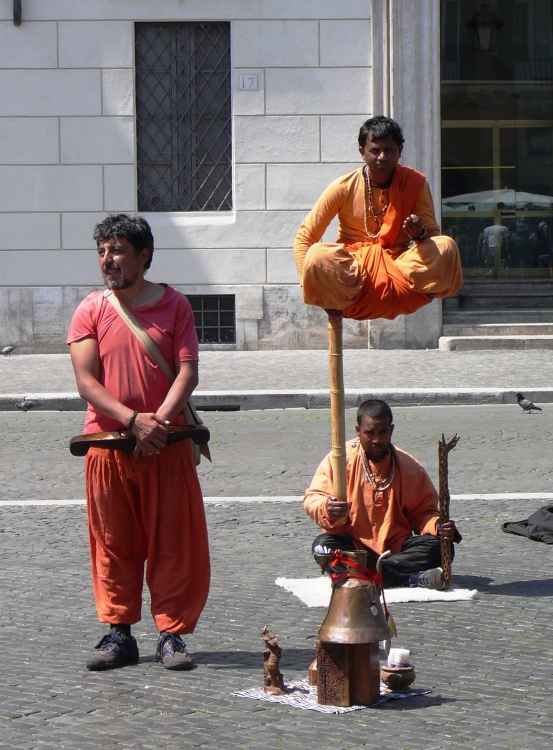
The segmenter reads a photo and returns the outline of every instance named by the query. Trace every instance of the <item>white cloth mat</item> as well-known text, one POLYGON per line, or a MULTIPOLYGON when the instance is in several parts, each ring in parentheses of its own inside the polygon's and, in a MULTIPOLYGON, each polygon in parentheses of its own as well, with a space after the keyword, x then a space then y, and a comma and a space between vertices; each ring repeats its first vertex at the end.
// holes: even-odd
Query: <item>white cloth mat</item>
MULTIPOLYGON (((280 577, 275 580, 275 584, 292 593, 309 607, 327 607, 330 601, 331 581, 329 577, 321 575, 315 578, 291 579, 293 578, 280 577)), ((387 604, 391 604, 407 602, 450 601, 470 600, 477 594, 477 590, 471 590, 454 587, 446 591, 438 591, 422 588, 410 588, 395 588, 385 589, 385 596, 387 604)))

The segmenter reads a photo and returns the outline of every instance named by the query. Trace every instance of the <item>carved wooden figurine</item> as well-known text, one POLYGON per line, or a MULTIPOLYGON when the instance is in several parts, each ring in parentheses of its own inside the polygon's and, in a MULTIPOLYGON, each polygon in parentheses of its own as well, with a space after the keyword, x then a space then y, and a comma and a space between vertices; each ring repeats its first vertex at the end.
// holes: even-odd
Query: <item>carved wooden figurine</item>
POLYGON ((275 634, 266 625, 261 633, 265 645, 265 650, 263 651, 264 667, 264 689, 268 694, 275 695, 281 695, 285 694, 286 690, 284 685, 283 676, 279 669, 279 665, 282 651, 278 644, 275 634))

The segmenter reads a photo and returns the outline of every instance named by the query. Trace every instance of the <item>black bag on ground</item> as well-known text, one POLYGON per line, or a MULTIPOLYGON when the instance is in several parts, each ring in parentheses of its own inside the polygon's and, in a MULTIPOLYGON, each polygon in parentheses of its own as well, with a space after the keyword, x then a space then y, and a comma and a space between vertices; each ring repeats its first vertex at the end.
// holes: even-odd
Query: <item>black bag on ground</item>
POLYGON ((501 527, 504 532, 523 536, 535 541, 542 542, 548 544, 553 544, 553 505, 548 505, 539 509, 535 512, 526 520, 515 522, 507 522, 502 524, 501 527))

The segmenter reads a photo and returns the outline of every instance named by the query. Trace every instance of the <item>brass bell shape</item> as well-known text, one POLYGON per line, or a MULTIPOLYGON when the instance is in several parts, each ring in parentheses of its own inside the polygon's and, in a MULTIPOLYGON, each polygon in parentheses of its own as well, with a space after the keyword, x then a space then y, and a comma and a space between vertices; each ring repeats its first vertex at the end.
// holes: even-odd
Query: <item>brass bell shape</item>
MULTIPOLYGON (((318 635, 319 640, 325 642, 347 644, 365 644, 390 639, 393 635, 387 622, 381 605, 378 586, 370 582, 354 578, 340 580, 333 584, 331 598, 326 616, 318 635)), ((356 556, 356 562, 363 563, 356 553, 348 553, 349 558, 356 556)))

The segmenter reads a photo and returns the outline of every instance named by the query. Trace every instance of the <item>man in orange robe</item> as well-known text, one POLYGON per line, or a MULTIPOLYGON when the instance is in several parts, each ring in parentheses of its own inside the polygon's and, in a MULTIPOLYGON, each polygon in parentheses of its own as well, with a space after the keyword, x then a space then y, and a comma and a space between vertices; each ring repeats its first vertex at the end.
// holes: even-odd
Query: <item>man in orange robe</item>
POLYGON ((99 621, 110 624, 110 631, 98 643, 86 666, 91 670, 104 670, 138 662, 139 655, 136 641, 130 627, 141 619, 144 567, 147 559, 146 579, 151 595, 151 610, 159 632, 156 657, 166 669, 192 669, 193 662, 180 635, 193 632, 208 595, 210 576, 209 551, 204 507, 190 440, 166 445, 169 424, 184 424, 182 411, 198 382, 198 344, 189 300, 167 285, 148 282, 143 276, 151 263, 155 242, 146 220, 121 214, 107 217, 95 230, 100 269, 109 290, 132 312, 177 375, 173 384, 102 292, 93 292, 76 308, 67 339, 80 395, 88 402, 84 433, 127 429, 137 438, 134 455, 105 447, 90 448, 86 457, 86 488, 93 585, 99 621))
POLYGON ((358 140, 365 166, 334 181, 323 193, 300 227, 294 243, 295 259, 302 286, 304 303, 321 306, 331 315, 363 320, 381 318, 392 319, 401 314, 410 314, 437 297, 453 296, 463 283, 458 247, 450 237, 442 236, 436 221, 430 189, 423 173, 399 164, 404 141, 400 126, 393 120, 380 116, 367 120, 361 127, 358 140), (335 215, 340 219, 337 243, 324 243, 320 241, 335 215))
POLYGON ((384 587, 418 586, 440 590, 446 587, 441 567, 441 537, 450 542, 460 543, 461 538, 454 521, 440 523, 437 493, 427 473, 417 460, 391 443, 394 428, 392 412, 385 402, 371 399, 359 407, 356 426, 357 438, 347 443, 347 502, 339 502, 333 495, 334 478, 330 453, 321 463, 304 498, 304 510, 324 532, 313 541, 313 555, 337 550, 365 549, 368 553, 367 566, 375 571, 377 556, 390 549, 392 555, 381 562, 384 587))

